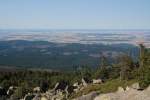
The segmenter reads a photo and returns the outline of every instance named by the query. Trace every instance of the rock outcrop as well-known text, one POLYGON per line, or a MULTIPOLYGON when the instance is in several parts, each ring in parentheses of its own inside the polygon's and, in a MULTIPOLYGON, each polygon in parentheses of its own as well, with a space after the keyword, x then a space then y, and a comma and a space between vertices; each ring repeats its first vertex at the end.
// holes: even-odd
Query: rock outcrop
POLYGON ((33 90, 33 92, 38 93, 40 93, 41 92, 41 88, 39 87, 35 87, 33 90))
POLYGON ((73 100, 92 100, 97 96, 97 92, 93 91, 95 92, 92 92, 86 95, 84 95, 73 100))
POLYGON ((100 79, 93 79, 93 84, 100 84, 104 82, 100 79))
POLYGON ((96 99, 93 100, 150 100, 150 86, 146 89, 142 91, 140 91, 137 83, 135 84, 132 85, 134 86, 129 87, 128 86, 124 92, 123 88, 120 87, 117 92, 112 93, 102 94, 94 98, 96 99))
POLYGON ((18 87, 10 86, 8 90, 7 91, 7 95, 10 96, 12 95, 17 88, 18 87))
POLYGON ((139 83, 138 82, 133 84, 132 83, 131 88, 139 90, 141 89, 139 83))
POLYGON ((22 100, 32 100, 35 96, 35 95, 28 93, 30 94, 25 95, 24 99, 22 100))

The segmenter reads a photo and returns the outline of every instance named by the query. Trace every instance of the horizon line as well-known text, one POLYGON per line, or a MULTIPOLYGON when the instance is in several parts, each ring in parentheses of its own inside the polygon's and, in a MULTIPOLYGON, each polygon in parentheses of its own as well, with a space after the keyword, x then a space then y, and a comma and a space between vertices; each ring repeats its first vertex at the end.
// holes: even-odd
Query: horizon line
POLYGON ((123 28, 125 29, 118 29, 120 28, 116 29, 118 28, 110 29, 109 28, 107 29, 103 28, 105 29, 92 29, 86 28, 88 29, 84 28, 70 28, 72 29, 68 28, 69 29, 63 28, 0 28, 0 30, 150 30, 150 29, 142 29, 144 28, 138 29, 133 29, 135 28, 131 29, 129 29, 123 28))

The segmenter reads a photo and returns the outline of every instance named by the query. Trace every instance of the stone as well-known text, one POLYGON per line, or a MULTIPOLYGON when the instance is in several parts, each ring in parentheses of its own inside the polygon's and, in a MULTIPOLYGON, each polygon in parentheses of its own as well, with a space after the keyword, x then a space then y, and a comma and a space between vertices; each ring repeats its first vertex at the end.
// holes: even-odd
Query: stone
POLYGON ((58 87, 59 83, 56 83, 54 89, 55 91, 57 87, 58 87))
MULTIPOLYGON (((95 97, 95 99, 93 100, 150 100, 150 93, 147 89, 142 91, 136 89, 130 88, 128 88, 130 89, 124 92, 116 92, 104 94, 100 94, 99 96, 95 97)), ((118 89, 122 91, 122 88, 118 89)))
MULTIPOLYGON (((113 100, 113 99, 111 99, 110 95, 106 94, 101 94, 103 95, 100 95, 94 98, 94 100, 113 100)), ((114 100, 117 100, 115 98, 114 100)))
POLYGON ((63 92, 68 84, 67 82, 63 81, 60 82, 56 84, 54 89, 55 91, 58 90, 63 90, 63 92))
POLYGON ((78 83, 78 82, 74 83, 73 86, 74 87, 73 91, 77 93, 83 85, 78 83))
POLYGON ((39 87, 35 87, 33 90, 34 92, 39 93, 41 90, 41 88, 39 87))
POLYGON ((50 97, 52 98, 48 99, 49 100, 64 100, 65 99, 66 100, 66 96, 65 95, 62 91, 58 91, 57 94, 56 94, 50 97))
POLYGON ((124 92, 124 89, 122 87, 118 87, 118 88, 117 92, 120 93, 120 92, 124 92))
POLYGON ((77 82, 72 85, 74 86, 79 86, 79 83, 77 82))
POLYGON ((100 79, 93 79, 93 84, 101 84, 102 82, 102 80, 100 79))
POLYGON ((149 91, 150 93, 150 85, 149 85, 146 90, 147 91, 149 91))
POLYGON ((41 99, 42 100, 49 100, 46 96, 42 96, 41 99))
POLYGON ((128 85, 126 88, 126 91, 129 91, 130 89, 130 87, 128 85))
POLYGON ((94 91, 95 92, 92 92, 86 95, 84 95, 75 99, 72 100, 94 100, 94 99, 98 94, 98 93, 94 91))
POLYGON ((84 87, 85 85, 85 87, 89 84, 84 80, 86 79, 82 78, 82 83, 84 87))
POLYGON ((24 99, 22 100, 32 100, 35 96, 35 95, 28 93, 30 94, 25 95, 24 99))
POLYGON ((18 87, 10 86, 8 90, 7 91, 7 95, 10 96, 12 95, 17 88, 18 87))
POLYGON ((131 88, 138 90, 140 89, 140 87, 139 83, 135 83, 131 85, 131 88))
POLYGON ((38 95, 34 95, 36 96, 32 99, 35 100, 40 100, 41 99, 41 95, 40 94, 36 94, 38 95))

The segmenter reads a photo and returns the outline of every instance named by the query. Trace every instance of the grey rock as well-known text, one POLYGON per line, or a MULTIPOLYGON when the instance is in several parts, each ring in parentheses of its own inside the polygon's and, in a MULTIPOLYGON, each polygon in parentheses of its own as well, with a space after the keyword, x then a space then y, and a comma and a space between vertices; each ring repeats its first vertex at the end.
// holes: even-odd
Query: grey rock
POLYGON ((112 93, 102 94, 94 98, 96 99, 93 100, 150 100, 150 93, 149 88, 148 90, 149 86, 148 88, 144 90, 142 91, 136 89, 130 88, 127 90, 123 92, 116 92, 112 93))
POLYGON ((35 87, 33 90, 33 92, 37 93, 41 92, 41 88, 39 87, 35 87))
POLYGON ((124 92, 124 89, 122 87, 118 87, 117 93, 118 92, 119 93, 124 92))
POLYGON ((25 96, 23 100, 34 100, 32 99, 36 96, 32 94, 28 94, 26 95, 25 96))
POLYGON ((139 90, 140 88, 140 87, 139 83, 135 83, 131 85, 131 88, 139 90))
POLYGON ((93 100, 98 94, 98 93, 94 91, 95 92, 92 92, 86 95, 84 95, 73 100, 93 100))

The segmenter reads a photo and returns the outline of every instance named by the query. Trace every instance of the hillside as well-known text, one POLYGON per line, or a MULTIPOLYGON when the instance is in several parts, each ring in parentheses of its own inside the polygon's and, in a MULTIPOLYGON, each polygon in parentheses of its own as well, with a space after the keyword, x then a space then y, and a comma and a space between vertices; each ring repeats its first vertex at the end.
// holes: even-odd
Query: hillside
POLYGON ((24 68, 42 68, 56 70, 72 70, 74 67, 79 66, 90 66, 94 68, 96 68, 100 63, 100 57, 103 56, 107 57, 110 63, 114 62, 116 57, 121 54, 130 54, 136 61, 139 52, 138 47, 128 44, 113 44, 109 45, 99 44, 89 44, 69 43, 55 43, 43 41, 27 41, 19 40, 16 40, 12 41, 0 41, 0 65, 3 66, 12 66, 24 68))
MULTIPOLYGON (((150 51, 141 44, 140 47, 139 58, 138 60, 134 60, 133 58, 128 55, 124 54, 125 55, 120 55, 117 63, 110 64, 107 59, 103 56, 100 61, 100 67, 99 65, 96 69, 92 69, 89 67, 85 66, 81 66, 75 69, 74 71, 66 72, 61 71, 61 72, 57 71, 28 69, 24 69, 8 70, 5 68, 2 69, 0 77, 0 99, 5 100, 10 100, 8 99, 15 100, 23 99, 26 100, 57 100, 55 99, 64 100, 69 100, 73 99, 78 100, 92 100, 94 99, 93 96, 99 98, 110 98, 111 96, 111 99, 105 99, 108 100, 113 100, 113 98, 119 98, 118 96, 122 96, 120 98, 126 98, 126 95, 128 99, 133 94, 133 98, 138 94, 143 96, 143 98, 147 97, 147 90, 143 90, 146 89, 150 84, 150 71, 149 67, 150 61, 149 63, 150 57, 150 51), (93 99, 80 99, 81 97, 85 98, 89 97, 93 99), (115 92, 119 86, 119 94, 115 92), (132 88, 131 88, 127 86, 132 86, 132 88), (133 83, 136 85, 132 85, 133 83), (145 93, 146 91, 146 94, 142 94, 145 93)), ((116 99, 119 100, 125 100, 123 99, 116 99)), ((138 99, 141 100, 145 100, 143 99, 138 99)), ((149 92, 149 87, 148 90, 149 92)))

